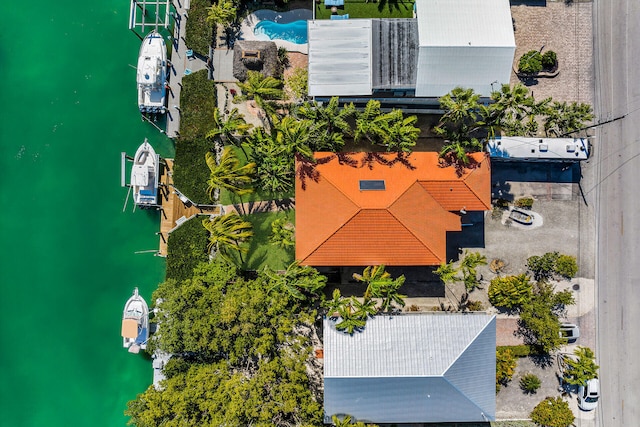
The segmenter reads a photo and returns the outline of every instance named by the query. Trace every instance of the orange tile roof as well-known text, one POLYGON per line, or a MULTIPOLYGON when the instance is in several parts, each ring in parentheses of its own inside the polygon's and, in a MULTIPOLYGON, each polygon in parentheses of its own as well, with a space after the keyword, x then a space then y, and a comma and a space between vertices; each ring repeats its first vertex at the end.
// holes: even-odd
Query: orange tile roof
POLYGON ((351 153, 340 159, 332 153, 316 153, 316 158, 324 159, 315 166, 314 179, 296 178, 296 258, 304 264, 319 266, 357 266, 383 264, 388 265, 438 265, 446 259, 446 231, 461 231, 460 216, 456 212, 464 208, 469 211, 490 209, 490 167, 488 157, 481 152, 472 155, 477 164, 475 168, 464 170, 459 177, 454 167, 441 168, 437 153, 414 152, 398 159, 396 154, 378 153, 351 153), (359 180, 385 180, 385 190, 360 191, 359 180))

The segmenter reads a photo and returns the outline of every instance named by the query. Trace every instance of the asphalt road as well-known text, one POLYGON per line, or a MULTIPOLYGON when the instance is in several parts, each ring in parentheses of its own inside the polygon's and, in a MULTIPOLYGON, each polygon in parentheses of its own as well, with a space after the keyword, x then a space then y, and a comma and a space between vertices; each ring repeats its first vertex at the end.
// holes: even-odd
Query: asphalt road
POLYGON ((597 425, 611 427, 640 425, 640 306, 638 302, 640 294, 640 185, 640 2, 636 0, 595 0, 594 9, 595 108, 598 123, 612 121, 596 128, 595 157, 591 161, 595 173, 593 187, 586 190, 596 198, 597 262, 596 270, 598 314, 597 328, 598 338, 597 351, 601 377, 602 397, 596 415, 597 425))

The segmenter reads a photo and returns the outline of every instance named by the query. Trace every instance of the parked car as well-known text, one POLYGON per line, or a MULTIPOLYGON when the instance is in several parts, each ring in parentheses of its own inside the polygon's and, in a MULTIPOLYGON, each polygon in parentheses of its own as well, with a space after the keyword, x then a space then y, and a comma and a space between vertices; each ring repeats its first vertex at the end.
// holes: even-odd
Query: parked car
POLYGON ((577 325, 570 323, 561 323, 560 330, 560 335, 565 338, 571 343, 576 341, 580 335, 579 327, 577 325))
POLYGON ((599 380, 596 378, 587 381, 586 385, 579 386, 578 391, 578 404, 579 408, 585 411, 589 411, 594 410, 597 406, 598 400, 600 396, 599 391, 599 380))

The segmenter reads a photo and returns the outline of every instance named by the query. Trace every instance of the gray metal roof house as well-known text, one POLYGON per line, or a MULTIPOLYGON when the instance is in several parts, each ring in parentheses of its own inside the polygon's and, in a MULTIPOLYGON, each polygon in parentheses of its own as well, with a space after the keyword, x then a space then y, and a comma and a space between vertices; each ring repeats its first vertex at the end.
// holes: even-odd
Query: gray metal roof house
POLYGON ((480 422, 495 420, 496 316, 478 313, 455 314, 447 313, 426 313, 394 316, 377 316, 367 321, 365 331, 351 335, 337 331, 333 320, 325 319, 323 331, 324 345, 324 403, 325 421, 330 422, 332 415, 350 415, 356 420, 379 423, 480 422))
POLYGON ((309 68, 309 95, 318 98, 335 96, 378 99, 395 98, 408 104, 431 103, 457 86, 472 88, 483 96, 489 96, 494 84, 508 84, 515 52, 515 43, 509 0, 416 0, 415 19, 371 19, 313 20, 308 23, 309 68))

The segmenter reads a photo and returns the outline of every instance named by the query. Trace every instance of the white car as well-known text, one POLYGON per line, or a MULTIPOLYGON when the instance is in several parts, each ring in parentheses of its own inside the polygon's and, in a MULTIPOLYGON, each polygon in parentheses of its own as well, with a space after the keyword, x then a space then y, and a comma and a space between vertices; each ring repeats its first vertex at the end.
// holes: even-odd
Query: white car
POLYGON ((568 342, 571 343, 575 342, 579 338, 580 334, 579 328, 577 325, 570 323, 561 323, 560 328, 560 336, 567 339, 568 342))
POLYGON ((599 389, 599 380, 596 378, 587 381, 586 385, 579 386, 578 391, 578 404, 579 408, 585 411, 589 411, 594 410, 597 406, 598 400, 600 396, 599 389))

